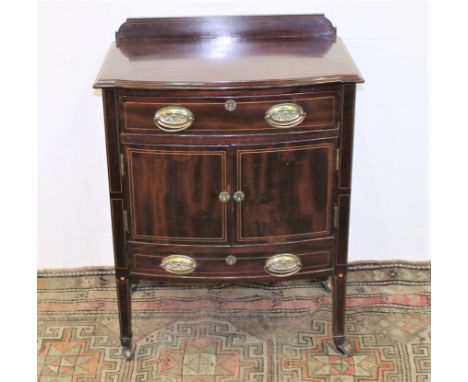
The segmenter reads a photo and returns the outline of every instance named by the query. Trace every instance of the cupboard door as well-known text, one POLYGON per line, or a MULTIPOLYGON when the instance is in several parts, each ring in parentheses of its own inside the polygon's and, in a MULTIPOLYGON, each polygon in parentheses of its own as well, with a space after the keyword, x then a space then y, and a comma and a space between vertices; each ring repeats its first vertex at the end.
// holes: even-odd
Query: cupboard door
POLYGON ((128 186, 130 209, 130 235, 133 240, 179 243, 208 243, 212 242, 223 243, 228 242, 228 209, 229 203, 220 201, 219 194, 227 189, 227 152, 219 148, 215 150, 186 148, 130 148, 126 150, 128 165, 128 186))
POLYGON ((335 179, 335 164, 336 142, 305 142, 278 147, 258 147, 238 150, 236 154, 237 182, 235 191, 240 191, 236 209, 236 241, 241 242, 281 242, 328 236, 332 234, 333 206, 333 191, 335 179))

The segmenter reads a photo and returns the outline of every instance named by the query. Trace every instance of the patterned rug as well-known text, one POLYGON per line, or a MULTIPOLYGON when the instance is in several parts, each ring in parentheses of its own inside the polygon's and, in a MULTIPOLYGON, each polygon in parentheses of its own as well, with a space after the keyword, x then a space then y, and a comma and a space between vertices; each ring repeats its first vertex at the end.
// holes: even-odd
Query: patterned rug
POLYGON ((301 381, 326 382, 390 381, 426 382, 430 380, 430 262, 411 263, 399 261, 393 262, 352 263, 349 274, 346 330, 351 356, 342 356, 335 351, 331 335, 331 296, 318 282, 305 280, 268 285, 194 287, 141 283, 133 295, 134 360, 129 362, 123 359, 119 342, 117 309, 114 274, 110 268, 93 268, 38 272, 38 382, 92 382, 96 381, 169 382, 215 382, 274 381, 297 382, 301 381))

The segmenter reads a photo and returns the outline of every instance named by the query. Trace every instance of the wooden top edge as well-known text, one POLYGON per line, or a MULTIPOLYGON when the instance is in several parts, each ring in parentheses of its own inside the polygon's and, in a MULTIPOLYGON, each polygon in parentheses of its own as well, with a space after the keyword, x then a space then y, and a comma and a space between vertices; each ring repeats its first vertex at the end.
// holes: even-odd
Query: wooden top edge
POLYGON ((336 29, 328 19, 322 14, 310 14, 306 15, 262 15, 240 16, 209 16, 187 17, 153 18, 128 18, 120 27, 116 34, 116 41, 117 47, 127 41, 141 40, 196 39, 215 38, 221 36, 228 36, 253 39, 268 37, 294 38, 307 37, 326 38, 334 41, 336 37, 336 29))
POLYGON ((309 78, 282 80, 279 83, 278 80, 250 81, 237 81, 200 83, 192 82, 162 82, 144 81, 110 80, 97 80, 92 87, 98 89, 109 88, 136 89, 142 89, 155 90, 164 89, 168 90, 173 89, 193 89, 191 90, 203 89, 222 90, 250 88, 275 88, 297 86, 337 83, 365 83, 364 78, 359 75, 349 75, 345 76, 334 76, 318 78, 309 78))

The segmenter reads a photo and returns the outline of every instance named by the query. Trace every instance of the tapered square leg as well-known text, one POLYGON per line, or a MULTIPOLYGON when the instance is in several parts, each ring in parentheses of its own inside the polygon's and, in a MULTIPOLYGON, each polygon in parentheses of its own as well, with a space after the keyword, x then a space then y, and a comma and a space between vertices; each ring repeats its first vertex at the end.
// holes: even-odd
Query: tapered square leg
POLYGON ((128 271, 122 270, 117 270, 116 275, 116 279, 118 303, 119 312, 120 332, 120 337, 121 345, 123 348, 123 352, 125 359, 129 360, 132 358, 131 345, 132 334, 131 323, 131 283, 128 275, 128 271))
POLYGON ((338 270, 333 277, 333 337, 335 345, 338 351, 344 355, 348 355, 345 349, 345 320, 346 298, 346 279, 347 279, 345 270, 338 270))

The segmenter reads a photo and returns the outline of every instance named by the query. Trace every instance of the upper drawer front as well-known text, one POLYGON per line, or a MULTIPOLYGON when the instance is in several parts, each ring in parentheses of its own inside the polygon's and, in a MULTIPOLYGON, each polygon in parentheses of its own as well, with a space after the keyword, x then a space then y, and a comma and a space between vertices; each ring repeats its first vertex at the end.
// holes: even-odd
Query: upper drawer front
POLYGON ((145 97, 122 97, 121 107, 123 131, 137 133, 172 134, 231 132, 240 133, 311 129, 319 130, 336 128, 339 114, 338 91, 333 91, 294 94, 256 98, 236 98, 198 99, 194 98, 180 99, 145 97))

